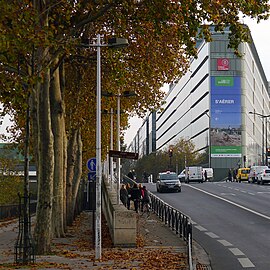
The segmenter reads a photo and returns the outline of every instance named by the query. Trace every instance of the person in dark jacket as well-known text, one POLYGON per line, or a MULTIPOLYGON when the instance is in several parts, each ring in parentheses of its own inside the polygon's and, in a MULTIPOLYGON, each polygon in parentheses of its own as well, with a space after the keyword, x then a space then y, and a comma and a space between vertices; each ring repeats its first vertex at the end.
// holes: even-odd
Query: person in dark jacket
POLYGON ((128 196, 128 192, 124 183, 121 187, 120 192, 120 199, 124 206, 127 207, 128 196))
POLYGON ((148 190, 147 191, 146 186, 143 186, 143 192, 144 190, 143 194, 144 194, 142 199, 141 202, 141 212, 143 212, 144 205, 149 204, 151 203, 151 199, 149 195, 148 190))
POLYGON ((127 206, 128 211, 130 208, 131 194, 131 187, 129 183, 128 184, 127 182, 126 187, 128 193, 127 206))
POLYGON ((130 191, 131 199, 134 203, 134 207, 137 214, 138 212, 138 210, 139 202, 141 198, 141 192, 136 183, 134 183, 134 184, 130 191))

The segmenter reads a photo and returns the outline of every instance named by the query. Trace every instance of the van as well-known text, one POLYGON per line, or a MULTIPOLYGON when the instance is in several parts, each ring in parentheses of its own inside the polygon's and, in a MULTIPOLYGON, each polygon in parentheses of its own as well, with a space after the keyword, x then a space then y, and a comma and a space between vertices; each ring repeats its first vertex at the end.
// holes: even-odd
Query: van
POLYGON ((264 169, 268 169, 268 166, 251 166, 249 175, 248 180, 249 183, 253 183, 257 182, 258 178, 258 174, 262 172, 264 169))
POLYGON ((248 181, 250 170, 250 168, 240 168, 237 170, 236 181, 239 182, 244 181, 248 181))
POLYGON ((203 168, 201 167, 186 167, 185 172, 185 182, 188 183, 192 181, 194 181, 198 182, 203 183, 203 168))
POLYGON ((208 180, 212 181, 213 179, 213 168, 203 168, 203 175, 204 181, 208 181, 208 180), (205 170, 207 174, 207 179, 205 179, 205 170))

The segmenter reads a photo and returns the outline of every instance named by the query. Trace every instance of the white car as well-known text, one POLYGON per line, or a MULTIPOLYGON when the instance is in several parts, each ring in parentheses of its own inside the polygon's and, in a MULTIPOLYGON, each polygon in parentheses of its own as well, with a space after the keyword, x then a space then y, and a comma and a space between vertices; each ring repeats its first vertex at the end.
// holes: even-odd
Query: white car
POLYGON ((178 180, 179 178, 180 182, 184 182, 185 180, 185 169, 183 170, 182 171, 178 176, 178 180))
POLYGON ((159 173, 157 179, 156 184, 157 192, 170 191, 174 191, 181 192, 181 183, 178 178, 176 173, 168 171, 166 172, 159 173))
POLYGON ((257 184, 259 184, 263 185, 265 183, 269 183, 270 181, 270 169, 263 169, 263 171, 258 174, 257 184))

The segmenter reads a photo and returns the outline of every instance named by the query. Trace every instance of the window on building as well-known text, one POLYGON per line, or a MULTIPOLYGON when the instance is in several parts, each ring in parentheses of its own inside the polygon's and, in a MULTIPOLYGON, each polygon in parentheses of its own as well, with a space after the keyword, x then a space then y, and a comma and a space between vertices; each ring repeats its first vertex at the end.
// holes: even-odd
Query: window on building
POLYGON ((255 137, 255 123, 253 121, 253 134, 255 137))
POLYGON ((253 59, 252 61, 252 72, 254 73, 255 68, 254 61, 253 59))

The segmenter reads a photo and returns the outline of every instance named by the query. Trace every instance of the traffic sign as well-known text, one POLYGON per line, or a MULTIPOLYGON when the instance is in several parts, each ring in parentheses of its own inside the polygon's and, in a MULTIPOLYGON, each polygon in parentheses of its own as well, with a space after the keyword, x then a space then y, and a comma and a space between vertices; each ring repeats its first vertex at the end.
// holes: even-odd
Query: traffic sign
POLYGON ((88 181, 96 181, 96 172, 88 172, 88 181))
POLYGON ((87 167, 90 172, 96 172, 96 158, 94 157, 92 158, 90 158, 87 162, 87 167))
POLYGON ((133 159, 138 159, 138 153, 130 152, 126 152, 113 150, 109 150, 109 156, 112 157, 120 158, 133 159))

